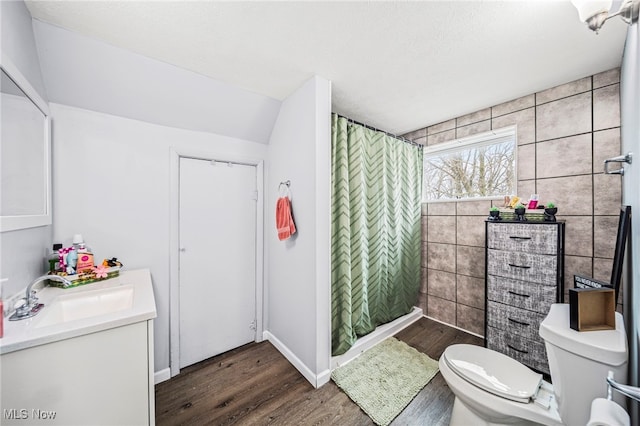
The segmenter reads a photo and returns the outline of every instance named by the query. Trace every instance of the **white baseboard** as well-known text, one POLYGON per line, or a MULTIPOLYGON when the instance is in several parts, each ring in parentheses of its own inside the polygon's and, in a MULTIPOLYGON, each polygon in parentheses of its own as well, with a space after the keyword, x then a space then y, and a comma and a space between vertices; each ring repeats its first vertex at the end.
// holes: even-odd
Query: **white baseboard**
POLYGON ((423 317, 423 310, 415 306, 411 312, 391 322, 379 326, 371 333, 358 339, 354 345, 345 353, 331 358, 331 371, 338 367, 344 365, 354 359, 368 349, 369 349, 385 339, 394 335, 423 317))
POLYGON ((165 368, 165 369, 158 371, 157 370, 154 374, 154 384, 157 384, 165 381, 170 379, 171 377, 170 368, 165 368))
POLYGON ((287 346, 276 337, 268 331, 264 331, 263 335, 264 339, 268 340, 316 389, 329 381, 330 375, 330 371, 321 372, 321 373, 317 375, 310 370, 287 346))
POLYGON ((318 374, 316 380, 317 384, 316 388, 319 388, 330 381, 331 377, 331 371, 332 370, 328 369, 318 374))

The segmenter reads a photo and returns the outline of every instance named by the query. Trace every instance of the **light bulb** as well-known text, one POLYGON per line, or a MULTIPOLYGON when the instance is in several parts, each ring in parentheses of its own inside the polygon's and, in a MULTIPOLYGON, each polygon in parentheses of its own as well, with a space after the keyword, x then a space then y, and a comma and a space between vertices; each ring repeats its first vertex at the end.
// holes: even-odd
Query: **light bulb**
POLYGON ((580 20, 586 22, 591 18, 601 13, 608 13, 612 5, 612 0, 572 0, 572 4, 575 6, 578 11, 580 20))

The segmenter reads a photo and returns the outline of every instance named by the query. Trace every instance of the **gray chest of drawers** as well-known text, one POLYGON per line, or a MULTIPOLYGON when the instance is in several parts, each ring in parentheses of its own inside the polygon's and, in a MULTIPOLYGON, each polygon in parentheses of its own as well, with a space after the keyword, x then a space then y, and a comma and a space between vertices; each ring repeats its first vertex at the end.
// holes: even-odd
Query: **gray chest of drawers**
POLYGON ((486 270, 485 343, 486 347, 505 354, 538 371, 549 374, 549 369, 544 343, 539 335, 539 327, 549 310, 551 304, 563 302, 564 284, 564 222, 512 222, 504 221, 498 222, 486 221, 486 270))

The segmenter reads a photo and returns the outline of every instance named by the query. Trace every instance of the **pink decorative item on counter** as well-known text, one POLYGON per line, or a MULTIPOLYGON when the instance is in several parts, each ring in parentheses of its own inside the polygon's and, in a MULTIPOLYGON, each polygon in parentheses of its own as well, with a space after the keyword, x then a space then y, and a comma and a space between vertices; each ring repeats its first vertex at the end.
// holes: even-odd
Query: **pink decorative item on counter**
POLYGON ((107 268, 101 265, 98 266, 96 266, 93 270, 94 273, 96 278, 107 278, 107 273, 108 275, 107 268))

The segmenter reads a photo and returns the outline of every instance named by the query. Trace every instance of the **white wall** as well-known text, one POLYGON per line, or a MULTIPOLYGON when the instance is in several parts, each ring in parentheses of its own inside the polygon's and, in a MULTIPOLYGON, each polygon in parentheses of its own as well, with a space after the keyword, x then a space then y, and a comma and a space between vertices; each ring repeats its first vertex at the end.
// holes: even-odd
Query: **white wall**
POLYGON ((47 94, 43 81, 38 54, 36 48, 31 16, 23 1, 0 1, 1 26, 0 28, 1 46, 2 52, 7 55, 25 77, 36 90, 43 99, 48 100, 47 94))
POLYGON ((267 144, 280 105, 279 101, 170 65, 40 21, 34 21, 34 27, 44 78, 50 101, 57 103, 173 127, 209 132, 267 144))
POLYGON ((266 170, 267 174, 265 232, 265 244, 267 255, 267 303, 266 335, 315 387, 321 385, 329 379, 330 355, 330 115, 331 111, 330 82, 318 77, 313 77, 283 102, 270 139, 266 170), (278 196, 279 181, 291 180, 291 197, 297 232, 290 240, 279 241, 275 227, 275 207, 278 196))
MULTIPOLYGON (((640 25, 637 21, 629 26, 621 69, 621 143, 622 155, 632 151, 634 156, 632 165, 624 165, 625 173, 623 180, 623 204, 632 205, 632 227, 631 250, 625 256, 629 271, 624 277, 625 289, 625 305, 626 326, 629 334, 630 364, 630 384, 640 386, 640 276, 640 214, 640 191, 637 186, 640 180, 640 25)), ((630 412, 632 416, 632 424, 640 424, 640 403, 633 403, 630 412)))
MULTIPOLYGON (((51 226, 44 226, 29 229, 7 232, 0 234, 0 278, 9 278, 8 282, 3 285, 3 297, 10 296, 21 290, 34 278, 41 274, 45 269, 44 257, 47 249, 51 249, 51 226)), ((0 1, 0 49, 19 70, 36 90, 43 99, 47 100, 47 95, 43 84, 33 31, 31 17, 23 1, 0 1)))
POLYGON ((208 152, 218 156, 229 155, 235 157, 264 159, 267 153, 267 145, 208 133, 183 130, 51 103, 51 111, 54 118, 53 135, 53 219, 54 241, 69 244, 74 233, 82 233, 86 242, 93 250, 98 260, 117 256, 128 269, 148 267, 151 271, 158 314, 154 330, 156 372, 169 367, 169 280, 170 148, 208 152))
POLYGON ((44 79, 52 106, 53 126, 53 241, 68 244, 73 234, 81 232, 99 259, 115 256, 122 260, 127 268, 151 267, 158 312, 155 328, 155 366, 158 371, 169 367, 169 237, 170 146, 238 158, 264 159, 271 131, 280 108, 280 101, 244 90, 40 21, 34 21, 33 26, 44 79))

